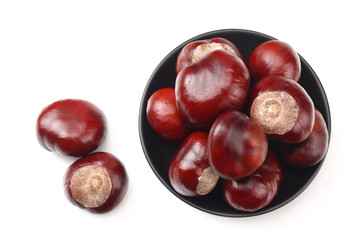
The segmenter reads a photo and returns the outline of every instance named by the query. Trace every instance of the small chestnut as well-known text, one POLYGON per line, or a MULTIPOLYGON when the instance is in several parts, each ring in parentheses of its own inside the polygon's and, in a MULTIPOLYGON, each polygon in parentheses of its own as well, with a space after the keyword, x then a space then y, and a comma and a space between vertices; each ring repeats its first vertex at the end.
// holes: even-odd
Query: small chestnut
POLYGON ((86 156, 74 162, 66 171, 64 179, 64 189, 66 197, 75 205, 94 213, 105 213, 114 209, 123 199, 127 191, 128 185, 128 177, 125 169, 122 163, 112 154, 104 152, 97 152, 86 156))
POLYGON ((77 157, 85 155, 95 150, 104 142, 106 134, 106 120, 102 111, 93 104, 85 100, 73 99, 66 99, 57 101, 44 108, 38 117, 36 129, 39 142, 45 149, 67 156, 72 156, 77 157))
POLYGON ((175 88, 162 88, 153 93, 149 99, 147 105, 146 111, 148 122, 154 131, 160 136, 165 139, 176 142, 182 142, 190 133, 190 129, 182 118, 176 106, 175 95, 175 88))
POLYGON ((268 150, 268 142, 265 133, 260 124, 250 119, 244 114, 235 110, 228 110, 220 115, 213 124, 210 131, 208 139, 208 146, 209 162, 215 173, 225 179, 236 180, 250 175, 263 164, 268 150))
POLYGON ((314 126, 311 132, 309 137, 304 141, 298 144, 280 144, 279 147, 280 150, 279 153, 280 160, 294 167, 303 168, 311 167, 315 165, 321 161, 325 157, 328 147, 329 136, 327 128, 326 123, 321 113, 316 109, 315 112, 315 121, 314 126))
POLYGON ((183 118, 187 122, 195 129, 208 130, 211 126, 216 117, 224 111, 230 109, 234 109, 241 110, 246 101, 250 84, 250 77, 247 67, 241 59, 223 50, 217 50, 210 53, 200 60, 195 63, 184 68, 177 76, 175 86, 176 104, 183 118))
POLYGON ((194 132, 189 135, 181 145, 171 160, 169 167, 169 175, 170 183, 177 192, 185 196, 200 196, 205 195, 212 191, 216 184, 219 178, 219 176, 215 174, 209 164, 207 152, 207 144, 208 134, 204 132, 194 132))
POLYGON ((220 37, 216 37, 216 38, 201 40, 191 42, 184 46, 178 56, 176 64, 176 75, 184 68, 199 60, 209 53, 213 51, 221 49, 227 51, 235 56, 239 57, 245 62, 243 56, 236 46, 230 41, 226 39, 220 37))
POLYGON ((265 161, 254 173, 247 177, 237 180, 225 180, 222 185, 224 200, 232 207, 240 211, 253 212, 258 210, 268 205, 275 197, 279 191, 282 180, 282 168, 275 154, 269 149, 265 161))
POLYGON ((299 56, 295 50, 288 44, 284 42, 277 40, 272 40, 263 43, 259 45, 254 49, 249 58, 248 65, 252 79, 252 81, 256 82, 265 77, 274 75, 279 76, 285 77, 293 80, 297 82, 300 80, 301 70, 301 64, 299 56))
POLYGON ((312 100, 303 87, 299 83, 287 78, 276 76, 270 76, 262 79, 254 85, 250 93, 249 104, 250 102, 250 118, 261 124, 270 139, 295 144, 304 141, 310 134, 314 124, 314 105, 312 100))

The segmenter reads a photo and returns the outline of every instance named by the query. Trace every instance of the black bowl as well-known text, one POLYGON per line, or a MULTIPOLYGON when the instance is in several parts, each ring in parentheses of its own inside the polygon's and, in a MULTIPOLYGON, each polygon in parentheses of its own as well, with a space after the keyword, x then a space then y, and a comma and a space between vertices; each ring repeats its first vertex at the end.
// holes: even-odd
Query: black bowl
MULTIPOLYGON (((247 62, 252 51, 260 44, 266 41, 276 39, 267 35, 249 30, 229 29, 205 33, 188 40, 176 48, 165 57, 155 70, 149 80, 145 88, 141 102, 139 120, 139 126, 140 138, 143 150, 150 166, 161 182, 176 196, 188 204, 196 208, 209 213, 222 216, 233 217, 245 217, 263 214, 272 211, 285 205, 295 198, 306 189, 315 177, 323 164, 324 159, 319 163, 313 167, 305 169, 295 169, 283 165, 283 181, 280 189, 274 200, 267 206, 255 212, 244 212, 236 210, 231 207, 223 200, 219 182, 211 193, 202 197, 186 197, 179 194, 173 189, 170 183, 168 175, 168 166, 179 145, 167 141, 158 136, 152 129, 148 123, 146 113, 147 99, 157 90, 166 87, 174 87, 176 78, 175 65, 178 54, 185 45, 192 41, 217 37, 223 37, 233 42, 242 53, 247 62)), ((302 69, 301 78, 299 82, 306 90, 313 100, 315 107, 322 113, 327 125, 330 135, 331 123, 329 106, 325 92, 317 76, 308 63, 300 56, 302 69)))

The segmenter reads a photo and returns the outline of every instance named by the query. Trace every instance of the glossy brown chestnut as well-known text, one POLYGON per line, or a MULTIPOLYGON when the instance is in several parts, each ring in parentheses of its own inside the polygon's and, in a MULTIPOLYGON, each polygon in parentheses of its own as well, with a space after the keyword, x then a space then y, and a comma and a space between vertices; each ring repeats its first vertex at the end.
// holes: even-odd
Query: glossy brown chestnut
POLYGON ((215 50, 222 49, 229 52, 234 55, 240 57, 245 63, 243 56, 236 46, 230 41, 226 39, 220 37, 216 37, 216 38, 201 40, 191 42, 184 46, 178 56, 176 64, 176 75, 184 68, 199 60, 210 52, 215 50))
POLYGON ((68 168, 64 178, 64 189, 66 197, 75 205, 94 213, 105 213, 114 209, 123 199, 127 191, 128 185, 128 177, 125 169, 122 163, 112 154, 104 152, 97 152, 86 156, 76 161, 68 168))
POLYGON ((302 168, 312 167, 321 161, 325 157, 328 147, 329 136, 325 120, 320 112, 317 109, 315 112, 315 123, 312 131, 309 137, 304 141, 298 144, 280 144, 279 149, 279 154, 280 160, 292 166, 302 168))
POLYGON ((207 151, 207 144, 208 134, 204 132, 194 132, 186 138, 173 157, 169 166, 169 177, 172 187, 179 193, 185 196, 200 196, 205 195, 212 191, 214 187, 215 187, 219 177, 215 174, 209 165, 207 151))
POLYGON ((56 152, 63 155, 76 157, 85 155, 95 150, 104 142, 106 134, 106 120, 102 111, 93 104, 87 101, 76 99, 67 99, 54 102, 42 110, 37 120, 37 136, 40 144, 47 150, 56 152))
POLYGON ((274 199, 278 192, 282 181, 282 170, 276 155, 269 149, 267 156, 263 164, 251 175, 245 178, 236 181, 234 180, 225 180, 223 183, 223 195, 226 202, 231 206, 239 211, 254 212, 266 206, 274 199))
POLYGON ((250 107, 250 118, 261 124, 270 139, 295 144, 304 141, 310 134, 314 124, 314 105, 312 100, 304 89, 295 81, 283 77, 275 76, 270 76, 262 79, 252 88, 249 99, 250 107))
POLYGON ((250 119, 246 115, 235 110, 228 110, 220 115, 215 121, 210 131, 208 139, 208 146, 209 162, 215 173, 225 179, 236 180, 250 175, 263 164, 268 150, 268 143, 266 135, 261 126, 261 125, 250 119))
POLYGON ((277 40, 272 40, 263 43, 256 47, 249 57, 248 65, 251 75, 252 81, 256 82, 260 80, 261 78, 274 75, 276 76, 280 76, 295 80, 297 83, 300 79, 301 71, 301 64, 299 56, 295 50, 288 44, 284 42, 277 40))
POLYGON ((146 111, 148 122, 155 132, 163 138, 171 141, 178 142, 182 142, 190 133, 190 129, 182 118, 176 106, 175 95, 175 88, 162 88, 151 95, 148 101, 146 111))
POLYGON ((216 117, 224 111, 230 109, 235 109, 240 110, 244 105, 248 95, 248 91, 250 83, 250 79, 248 69, 241 59, 223 50, 217 50, 210 53, 197 62, 184 68, 177 76, 175 86, 176 104, 182 116, 193 128, 197 129, 208 130, 216 117))

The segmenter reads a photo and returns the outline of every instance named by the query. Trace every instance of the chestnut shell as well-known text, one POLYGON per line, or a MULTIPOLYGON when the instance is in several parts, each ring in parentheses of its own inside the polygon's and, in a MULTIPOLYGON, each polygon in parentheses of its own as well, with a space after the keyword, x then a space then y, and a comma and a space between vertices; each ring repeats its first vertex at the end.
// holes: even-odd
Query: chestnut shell
POLYGON ((261 125, 250 119, 244 114, 235 110, 229 110, 224 112, 216 119, 211 128, 208 140, 208 148, 209 162, 215 173, 225 179, 236 180, 250 175, 258 168, 262 165, 266 157, 268 149, 268 141, 265 133, 261 125))
POLYGON ((102 111, 96 106, 88 101, 77 99, 66 99, 54 102, 43 109, 37 120, 36 130, 39 143, 47 150, 56 152, 62 155, 78 157, 85 155, 97 149, 105 140, 107 127, 106 126, 106 120, 102 111))
POLYGON ((277 147, 280 160, 289 165, 295 167, 302 168, 306 168, 311 167, 319 163, 325 156, 327 152, 328 148, 329 135, 326 123, 321 113, 317 110, 315 110, 315 121, 314 126, 311 132, 309 137, 304 141, 298 144, 291 144, 279 143, 277 147))
POLYGON ((295 50, 287 43, 277 40, 271 40, 257 46, 252 53, 249 58, 248 66, 251 74, 252 81, 256 82, 265 77, 270 76, 280 76, 288 78, 298 82, 300 78, 301 74, 301 65, 299 56, 295 50))
POLYGON ((282 180, 282 168, 276 155, 269 149, 265 161, 254 173, 249 176, 239 180, 225 180, 223 183, 223 193, 225 201, 231 206, 240 211, 253 212, 259 210, 269 204, 276 196, 280 188, 282 180))
POLYGON ((176 106, 175 93, 175 88, 162 88, 152 94, 148 101, 147 110, 147 118, 151 126, 154 130, 158 134, 165 139, 172 141, 181 143, 190 133, 190 128, 186 124, 176 106))
POLYGON ((230 109, 234 109, 238 110, 242 109, 246 101, 250 84, 250 76, 247 68, 243 61, 237 57, 223 50, 217 50, 208 54, 203 58, 195 63, 186 67, 177 75, 175 87, 176 104, 183 118, 193 129, 208 130, 211 126, 216 117, 226 110, 230 109))
POLYGON ((188 196, 201 196, 196 190, 199 180, 199 178, 205 169, 209 167, 209 162, 208 158, 207 147, 208 133, 198 131, 190 134, 180 146, 171 161, 169 167, 169 176, 170 182, 176 191, 183 195, 188 196))
MULTIPOLYGON (((180 145, 172 143, 163 139, 154 132, 147 121, 146 112, 147 101, 153 92, 164 87, 174 87, 175 83, 176 73, 174 69, 178 55, 183 47, 187 44, 193 41, 221 37, 228 39, 234 43, 242 53, 246 61, 255 47, 264 42, 275 38, 268 35, 250 30, 240 29, 222 29, 201 34, 186 41, 175 48, 160 62, 149 78, 144 90, 139 110, 139 120, 138 118, 139 135, 144 154, 150 167, 161 183, 175 196, 188 205, 204 212, 216 215, 228 217, 246 217, 264 214, 275 210, 287 204, 298 196, 309 186, 320 170, 322 165, 325 161, 323 161, 313 167, 305 169, 296 169, 283 166, 283 180, 282 185, 276 197, 270 204, 255 212, 248 212, 238 211, 229 206, 222 198, 221 183, 209 194, 200 198, 186 197, 178 193, 171 187, 168 176, 168 164, 180 145)), ((315 106, 322 113, 327 124, 330 137, 331 131, 331 119, 330 110, 326 94, 322 85, 319 79, 314 71, 300 54, 302 73, 299 82, 306 90, 313 100, 315 106)))
POLYGON ((123 199, 127 191, 128 185, 128 176, 125 168, 121 161, 116 157, 110 153, 102 152, 97 152, 88 155, 79 159, 69 166, 65 174, 64 179, 64 189, 65 195, 70 202, 79 207, 87 210, 94 213, 106 213, 112 210, 117 206, 118 206, 123 199), (79 169, 85 166, 90 166, 93 165, 97 165, 101 167, 106 170, 111 180, 112 188, 110 194, 108 198, 103 205, 95 208, 86 208, 81 204, 74 200, 71 193, 71 180, 75 172, 79 169))
POLYGON ((297 104, 299 108, 299 114, 296 122, 292 129, 285 133, 280 135, 276 134, 268 134, 270 139, 288 143, 295 144, 299 143, 305 140, 310 134, 314 124, 315 117, 314 112, 315 110, 313 101, 304 88, 298 83, 290 79, 278 76, 270 76, 262 79, 254 85, 250 92, 249 101, 249 105, 251 108, 251 105, 257 97, 265 93, 276 91, 283 91, 287 93, 293 97, 297 104))

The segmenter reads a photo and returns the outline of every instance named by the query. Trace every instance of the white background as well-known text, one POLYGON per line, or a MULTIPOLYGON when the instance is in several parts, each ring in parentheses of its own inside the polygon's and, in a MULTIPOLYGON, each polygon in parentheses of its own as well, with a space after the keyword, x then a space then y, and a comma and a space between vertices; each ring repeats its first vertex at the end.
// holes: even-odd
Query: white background
POLYGON ((346 239, 359 237, 358 225, 360 190, 359 170, 360 166, 359 149, 359 63, 360 47, 358 8, 353 1, 207 1, 184 0, 180 1, 66 1, 22 1, 0 1, 0 149, 1 172, 0 177, 0 239, 142 239, 146 238, 169 239, 309 239, 333 237, 346 239), (188 206, 168 191, 154 175, 143 154, 138 133, 138 113, 143 90, 154 69, 171 50, 188 39, 205 32, 227 28, 235 28, 259 31, 289 43, 307 60, 319 77, 328 96, 332 117, 332 131, 330 148, 326 160, 314 181, 299 197, 282 208, 264 215, 248 218, 228 218, 211 215, 188 206), (110 130, 106 142, 100 149, 115 154, 125 164, 130 180, 129 189, 123 202, 113 211, 104 215, 95 215, 75 207, 65 199, 62 188, 63 173, 75 159, 61 157, 41 148, 37 141, 35 133, 35 120, 44 106, 63 98, 79 98, 91 101, 103 110, 108 120, 110 130))

